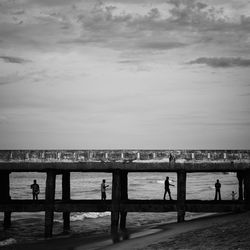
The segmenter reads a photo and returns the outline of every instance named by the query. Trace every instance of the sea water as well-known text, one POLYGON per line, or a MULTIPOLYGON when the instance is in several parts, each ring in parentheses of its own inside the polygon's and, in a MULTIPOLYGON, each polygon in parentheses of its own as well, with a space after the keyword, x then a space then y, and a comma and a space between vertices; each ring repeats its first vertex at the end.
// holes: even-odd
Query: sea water
MULTIPOLYGON (((218 178, 221 184, 221 192, 223 200, 230 200, 232 191, 237 193, 238 185, 238 181, 235 173, 191 173, 187 175, 186 199, 214 200, 214 184, 218 178)), ((176 173, 155 173, 128 173, 128 199, 163 199, 164 189, 164 183, 166 176, 169 176, 170 182, 173 186, 170 187, 173 200, 177 198, 177 177, 176 173)), ((1 225, 0 234, 0 240, 6 238, 10 238, 14 239, 18 242, 30 241, 43 239, 44 231, 44 212, 36 212, 32 213, 12 213, 12 225, 10 229, 4 231, 1 225)), ((112 174, 108 173, 71 173, 71 199, 100 199, 100 188, 102 180, 105 179, 108 186, 107 190, 107 199, 111 199, 112 181, 112 174)), ((98 213, 91 212, 85 213, 71 213, 71 228, 70 235, 85 235, 103 233, 110 233, 110 212, 108 212, 98 213)), ((32 199, 32 194, 30 186, 35 178, 40 187, 39 199, 45 199, 45 191, 46 173, 21 173, 11 173, 10 178, 10 194, 12 199, 32 199)), ((166 213, 128 213, 127 220, 127 228, 136 228, 163 223, 176 222, 176 212, 168 212, 166 213)), ((62 213, 55 213, 53 234, 62 237, 63 222, 62 217, 62 213)), ((56 178, 56 199, 61 199, 62 195, 62 180, 59 174, 56 178)), ((191 213, 187 213, 187 220, 198 215, 191 213)), ((3 221, 3 213, 0 213, 0 220, 3 221)))

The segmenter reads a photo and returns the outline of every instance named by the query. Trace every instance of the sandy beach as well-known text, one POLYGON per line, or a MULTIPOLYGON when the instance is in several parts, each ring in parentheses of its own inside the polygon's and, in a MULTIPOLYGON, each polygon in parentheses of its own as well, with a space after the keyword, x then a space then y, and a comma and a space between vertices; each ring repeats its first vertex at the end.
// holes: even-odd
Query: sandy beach
POLYGON ((162 231, 140 238, 130 240, 104 249, 112 249, 126 250, 124 249, 149 250, 174 249, 250 249, 250 237, 249 233, 250 229, 250 212, 239 214, 231 214, 211 216, 204 218, 196 219, 179 224, 175 223, 161 226, 162 231))
POLYGON ((232 214, 214 215, 187 221, 183 223, 175 223, 165 224, 142 228, 140 230, 130 231, 130 239, 126 240, 114 245, 111 240, 109 234, 102 234, 95 236, 61 238, 53 239, 35 243, 15 244, 3 247, 3 249, 20 250, 29 249, 44 250, 55 250, 59 249, 64 250, 95 250, 99 249, 112 250, 116 249, 123 250, 134 249, 138 250, 183 249, 250 249, 250 212, 244 212, 246 213, 232 214))

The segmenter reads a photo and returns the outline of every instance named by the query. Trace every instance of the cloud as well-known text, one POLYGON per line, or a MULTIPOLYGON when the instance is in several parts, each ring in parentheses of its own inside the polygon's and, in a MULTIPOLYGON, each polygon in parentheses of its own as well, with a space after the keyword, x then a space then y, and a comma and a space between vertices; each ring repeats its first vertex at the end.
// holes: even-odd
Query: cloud
POLYGON ((11 14, 16 15, 21 15, 25 14, 25 11, 22 9, 18 10, 14 10, 11 14))
POLYGON ((85 12, 76 14, 77 23, 81 25, 80 36, 74 38, 61 40, 58 42, 64 44, 76 43, 84 45, 89 45, 114 48, 117 49, 141 49, 146 50, 150 49, 155 50, 168 50, 183 47, 187 45, 185 41, 181 41, 177 36, 172 33, 169 33, 168 30, 173 30, 175 33, 175 28, 172 23, 169 23, 169 20, 165 18, 162 12, 157 8, 150 8, 145 14, 141 13, 134 13, 119 10, 118 7, 111 5, 107 6, 101 3, 96 5, 87 13, 85 12))
POLYGON ((122 60, 118 61, 118 63, 123 64, 131 64, 132 62, 132 64, 136 63, 140 63, 143 61, 139 60, 134 60, 136 59, 132 60, 122 60))
POLYGON ((24 79, 24 77, 19 75, 20 74, 12 74, 14 75, 0 76, 0 87, 1 85, 5 85, 7 84, 19 82, 24 79))
POLYGON ((71 39, 73 44, 76 40, 79 44, 86 45, 86 41, 89 45, 102 46, 118 49, 137 49, 168 50, 196 44, 207 43, 214 44, 219 47, 223 42, 238 48, 240 42, 242 51, 246 49, 245 43, 248 41, 246 30, 249 29, 249 20, 247 16, 235 18, 233 15, 229 17, 223 9, 210 6, 199 1, 195 0, 185 1, 187 0, 177 0, 179 1, 168 0, 165 4, 166 8, 162 8, 156 4, 150 9, 145 8, 145 12, 133 12, 129 9, 121 10, 117 4, 108 5, 103 3, 96 4, 89 12, 76 13, 78 23, 81 24, 80 37, 71 39))
POLYGON ((13 63, 20 64, 30 62, 32 61, 18 57, 4 56, 0 56, 0 60, 1 58, 4 62, 9 63, 13 63))
POLYGON ((250 96, 250 92, 247 93, 241 94, 239 95, 242 96, 246 96, 246 97, 250 96))
POLYGON ((119 51, 134 51, 134 53, 160 52, 169 51, 175 49, 180 49, 182 53, 185 49, 195 45, 218 48, 218 50, 227 48, 229 51, 238 51, 240 56, 250 49, 249 42, 248 30, 250 30, 250 18, 246 15, 236 18, 232 9, 228 13, 219 7, 214 7, 203 1, 195 0, 161 0, 154 2, 150 5, 144 5, 142 0, 132 1, 127 2, 124 0, 118 2, 110 0, 81 2, 77 0, 70 4, 65 0, 40 1, 34 0, 32 5, 30 0, 23 0, 26 4, 27 10, 18 5, 11 8, 11 13, 17 13, 17 21, 13 20, 12 16, 8 14, 3 15, 2 18, 7 20, 0 25, 0 35, 3 46, 8 47, 11 45, 16 48, 46 51, 61 51, 91 47, 107 48, 119 51), (20 21, 20 14, 23 21, 20 21), (25 9, 24 13, 20 10, 25 9), (21 22, 18 28, 17 24, 21 22))
POLYGON ((187 63, 192 64, 203 64, 207 65, 211 67, 218 68, 239 67, 250 67, 250 59, 237 58, 233 57, 224 57, 218 58, 214 57, 210 58, 205 57, 201 57, 187 63))
POLYGON ((140 48, 145 49, 164 50, 166 50, 178 48, 186 46, 186 44, 178 42, 159 41, 147 41, 145 42, 141 42, 139 45, 140 48))

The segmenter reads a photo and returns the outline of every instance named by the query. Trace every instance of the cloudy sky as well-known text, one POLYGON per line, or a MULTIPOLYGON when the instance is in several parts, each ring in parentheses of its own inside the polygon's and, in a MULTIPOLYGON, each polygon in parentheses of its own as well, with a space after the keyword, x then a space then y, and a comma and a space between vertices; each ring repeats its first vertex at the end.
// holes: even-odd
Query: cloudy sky
POLYGON ((0 0, 0 149, 33 148, 70 148, 77 149, 124 148, 167 149, 172 148, 237 149, 250 149, 250 0, 117 0, 89 1, 70 0, 0 0))

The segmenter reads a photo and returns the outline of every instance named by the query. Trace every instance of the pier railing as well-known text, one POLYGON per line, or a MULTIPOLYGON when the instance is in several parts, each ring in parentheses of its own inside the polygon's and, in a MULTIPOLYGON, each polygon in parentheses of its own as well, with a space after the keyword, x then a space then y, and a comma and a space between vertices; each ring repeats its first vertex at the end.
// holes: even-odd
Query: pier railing
POLYGON ((171 154, 173 156, 173 160, 177 162, 200 161, 250 161, 250 150, 0 150, 0 162, 24 162, 22 161, 29 162, 122 162, 126 161, 131 162, 168 162, 171 154))

